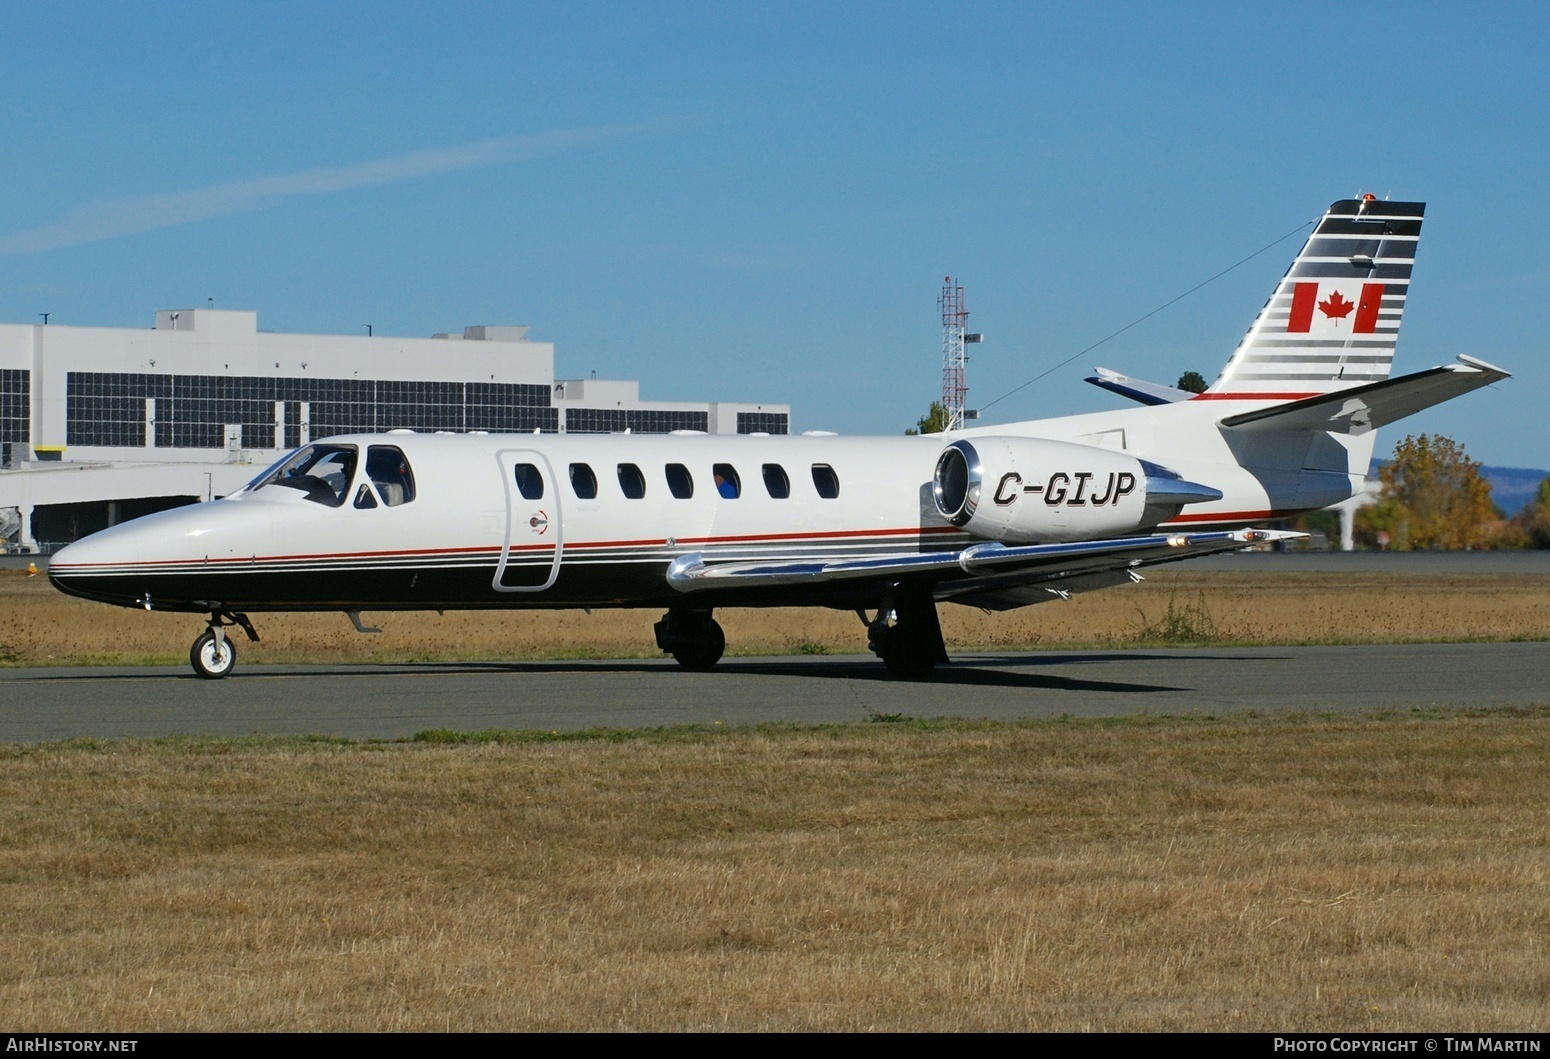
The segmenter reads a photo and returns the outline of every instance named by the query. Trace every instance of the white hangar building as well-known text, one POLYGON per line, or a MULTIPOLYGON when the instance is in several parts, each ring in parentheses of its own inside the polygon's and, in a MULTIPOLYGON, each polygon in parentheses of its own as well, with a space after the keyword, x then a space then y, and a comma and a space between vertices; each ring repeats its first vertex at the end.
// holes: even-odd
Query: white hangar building
POLYGON ((287 451, 313 439, 341 433, 391 430, 521 432, 630 432, 789 433, 789 404, 641 401, 637 381, 554 378, 554 344, 529 340, 524 326, 482 326, 426 338, 271 333, 257 329, 257 312, 207 309, 159 310, 153 329, 0 324, 0 537, 9 551, 41 551, 125 519, 235 491, 287 451))

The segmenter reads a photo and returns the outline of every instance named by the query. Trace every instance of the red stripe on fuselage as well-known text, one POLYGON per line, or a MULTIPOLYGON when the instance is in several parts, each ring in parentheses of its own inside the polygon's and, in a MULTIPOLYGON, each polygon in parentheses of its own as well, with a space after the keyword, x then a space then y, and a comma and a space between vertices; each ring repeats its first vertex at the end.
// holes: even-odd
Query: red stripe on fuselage
POLYGON ((956 526, 929 526, 903 529, 857 530, 841 530, 818 533, 782 533, 696 538, 677 538, 678 543, 732 543, 753 541, 846 538, 956 533, 961 532, 956 526))
MULTIPOLYGON (((309 553, 301 555, 229 557, 169 560, 145 560, 134 562, 54 564, 60 572, 77 571, 83 572, 100 567, 169 566, 197 566, 292 562, 469 555, 498 555, 502 549, 499 545, 456 548, 420 549, 334 553, 309 553)), ((732 544, 765 541, 820 541, 842 539, 919 536, 962 532, 954 527, 913 527, 901 529, 840 530, 817 533, 760 534, 676 539, 678 545, 732 544)), ((665 547, 665 538, 628 540, 569 542, 563 544, 564 551, 629 547, 665 547)), ((552 543, 512 546, 508 552, 552 550, 552 543)))

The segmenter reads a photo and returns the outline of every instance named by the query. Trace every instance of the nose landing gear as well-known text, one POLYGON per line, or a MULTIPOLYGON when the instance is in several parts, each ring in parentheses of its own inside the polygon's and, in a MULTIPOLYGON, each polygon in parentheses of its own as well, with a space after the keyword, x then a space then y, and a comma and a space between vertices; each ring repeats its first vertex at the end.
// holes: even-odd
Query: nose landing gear
POLYGON ((206 631, 196 638, 190 649, 190 662, 195 674, 204 679, 220 679, 230 674, 235 667, 236 653, 234 645, 225 633, 226 628, 241 627, 251 642, 259 642, 259 637, 246 614, 216 610, 211 612, 206 631))
POLYGON ((217 627, 202 633, 194 642, 190 651, 190 662, 196 674, 204 679, 219 679, 229 674, 234 667, 236 654, 234 646, 217 627))

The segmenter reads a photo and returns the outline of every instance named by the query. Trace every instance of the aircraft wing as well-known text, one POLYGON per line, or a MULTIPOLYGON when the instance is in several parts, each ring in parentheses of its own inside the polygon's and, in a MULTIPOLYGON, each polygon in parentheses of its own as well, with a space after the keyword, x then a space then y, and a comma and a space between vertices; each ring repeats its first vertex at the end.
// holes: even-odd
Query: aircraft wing
POLYGON ((672 563, 666 576, 670 586, 684 593, 713 588, 756 587, 864 580, 893 581, 905 578, 935 579, 935 597, 995 609, 1010 609, 1087 590, 1141 579, 1134 571, 1140 567, 1240 549, 1256 543, 1301 538, 1304 534, 1282 531, 1243 529, 1194 533, 1159 534, 1099 541, 1011 546, 995 542, 977 543, 961 550, 876 556, 858 559, 706 562, 702 553, 685 554, 672 563))
POLYGON ((1323 430, 1338 433, 1362 434, 1389 424, 1425 408, 1509 377, 1510 373, 1475 358, 1461 355, 1458 363, 1227 417, 1220 421, 1224 427, 1243 432, 1295 429, 1323 430))

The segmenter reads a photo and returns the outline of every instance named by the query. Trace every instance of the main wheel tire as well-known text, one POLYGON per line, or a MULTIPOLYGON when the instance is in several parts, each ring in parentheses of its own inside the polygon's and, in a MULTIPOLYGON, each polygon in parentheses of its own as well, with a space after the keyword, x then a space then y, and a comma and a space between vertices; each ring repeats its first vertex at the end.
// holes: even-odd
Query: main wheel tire
POLYGON ((917 681, 926 679, 935 670, 938 660, 929 643, 920 643, 918 638, 908 637, 905 627, 896 625, 887 630, 883 637, 881 657, 890 675, 898 679, 917 681))
POLYGON ((703 629, 697 631, 692 640, 681 644, 672 653, 676 661, 686 669, 698 671, 707 671, 713 668, 724 654, 725 644, 724 632, 717 621, 709 620, 703 629))
POLYGON ((220 679, 230 674, 235 666, 236 654, 234 645, 229 637, 222 637, 218 645, 215 635, 211 631, 207 631, 194 641, 190 653, 191 666, 199 677, 206 679, 220 679))

